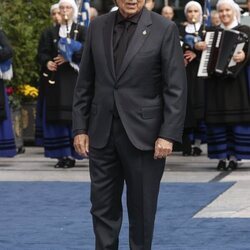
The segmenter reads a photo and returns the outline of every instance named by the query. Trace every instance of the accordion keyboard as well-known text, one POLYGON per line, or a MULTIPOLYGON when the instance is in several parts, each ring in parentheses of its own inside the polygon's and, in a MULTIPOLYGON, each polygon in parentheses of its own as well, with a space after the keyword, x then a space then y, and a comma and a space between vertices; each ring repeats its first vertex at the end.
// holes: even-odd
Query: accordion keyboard
POLYGON ((207 49, 202 52, 201 59, 198 72, 198 77, 208 77, 208 72, 207 70, 210 56, 212 48, 214 38, 215 34, 215 31, 208 31, 206 34, 205 41, 207 45, 207 49))

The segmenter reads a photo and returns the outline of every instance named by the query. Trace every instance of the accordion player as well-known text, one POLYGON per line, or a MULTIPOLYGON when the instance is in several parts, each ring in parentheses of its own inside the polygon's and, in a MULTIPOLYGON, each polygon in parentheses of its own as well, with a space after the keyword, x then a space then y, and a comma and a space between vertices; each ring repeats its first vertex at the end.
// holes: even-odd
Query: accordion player
POLYGON ((233 60, 233 56, 243 49, 248 42, 248 36, 243 32, 236 30, 231 30, 213 29, 206 31, 205 41, 207 45, 207 49, 202 52, 200 63, 198 71, 198 77, 208 77, 214 74, 223 76, 227 76, 236 77, 238 73, 242 68, 244 64, 238 64, 233 60))

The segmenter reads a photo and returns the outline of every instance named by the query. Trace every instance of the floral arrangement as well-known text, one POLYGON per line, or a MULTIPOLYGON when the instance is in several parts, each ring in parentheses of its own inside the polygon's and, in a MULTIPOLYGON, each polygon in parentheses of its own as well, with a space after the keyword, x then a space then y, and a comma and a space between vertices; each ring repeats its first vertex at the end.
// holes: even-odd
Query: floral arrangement
POLYGON ((35 100, 38 96, 38 89, 35 87, 28 84, 24 84, 19 86, 18 87, 18 91, 21 93, 23 101, 31 101, 35 100))
POLYGON ((35 87, 28 84, 24 84, 16 86, 9 83, 6 88, 6 92, 8 96, 10 105, 12 109, 16 109, 20 108, 22 103, 24 102, 28 102, 35 101, 38 96, 38 89, 35 87))

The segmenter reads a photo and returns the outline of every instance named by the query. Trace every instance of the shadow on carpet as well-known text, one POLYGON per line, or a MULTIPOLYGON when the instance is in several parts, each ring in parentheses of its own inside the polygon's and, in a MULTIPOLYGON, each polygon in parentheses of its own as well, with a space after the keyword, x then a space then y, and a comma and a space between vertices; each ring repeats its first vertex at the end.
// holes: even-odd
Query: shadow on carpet
MULTIPOLYGON (((55 182, 0 182, 0 249, 7 250, 65 250, 94 250, 94 237, 92 231, 92 225, 90 213, 89 190, 89 183, 55 182)), ((250 221, 245 219, 192 219, 193 215, 210 203, 230 187, 233 183, 170 183, 161 185, 161 190, 155 228, 153 250, 203 250, 250 249, 250 221)), ((125 215, 123 226, 120 239, 120 250, 128 250, 128 229, 127 216, 125 215)))

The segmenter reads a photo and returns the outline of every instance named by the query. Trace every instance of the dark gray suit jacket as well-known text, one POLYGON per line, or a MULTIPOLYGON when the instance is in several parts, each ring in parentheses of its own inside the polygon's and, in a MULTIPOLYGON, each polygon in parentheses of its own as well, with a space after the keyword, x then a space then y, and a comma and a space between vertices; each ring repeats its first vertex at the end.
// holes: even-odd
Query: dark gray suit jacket
POLYGON ((155 141, 159 137, 176 141, 181 141, 186 108, 186 79, 183 56, 181 48, 176 25, 157 14, 149 11, 144 8, 135 32, 131 40, 119 73, 115 74, 113 54, 113 31, 116 13, 112 12, 97 18, 90 25, 85 46, 74 96, 73 113, 73 134, 75 135, 84 130, 89 135, 91 147, 101 148, 105 146, 109 138, 113 115, 114 103, 116 103, 120 118, 130 140, 135 147, 141 150, 153 150, 155 141))

